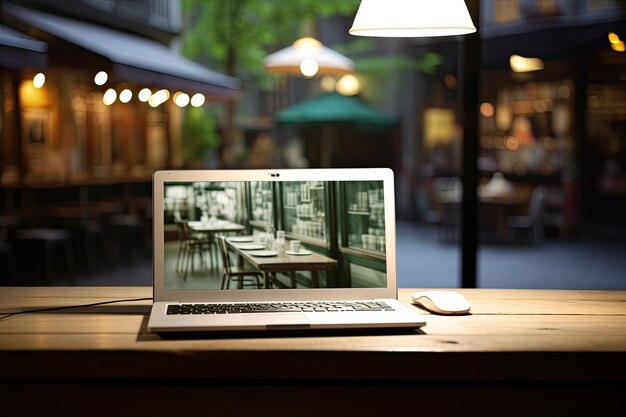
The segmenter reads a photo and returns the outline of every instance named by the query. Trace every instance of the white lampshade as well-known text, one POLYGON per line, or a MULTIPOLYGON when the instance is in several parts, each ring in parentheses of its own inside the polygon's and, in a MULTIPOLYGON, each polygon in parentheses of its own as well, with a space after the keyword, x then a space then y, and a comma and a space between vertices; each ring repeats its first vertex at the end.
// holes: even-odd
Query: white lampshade
POLYGON ((329 48, 322 45, 318 40, 308 37, 304 37, 294 42, 292 46, 287 47, 267 56, 264 60, 264 67, 267 71, 290 75, 302 75, 306 77, 311 77, 317 75, 327 75, 344 74, 353 72, 354 62, 348 58, 329 48))
POLYGON ((350 34, 360 36, 387 37, 425 37, 462 35, 472 33, 476 31, 466 6, 464 0, 362 0, 352 27, 349 31, 350 34))

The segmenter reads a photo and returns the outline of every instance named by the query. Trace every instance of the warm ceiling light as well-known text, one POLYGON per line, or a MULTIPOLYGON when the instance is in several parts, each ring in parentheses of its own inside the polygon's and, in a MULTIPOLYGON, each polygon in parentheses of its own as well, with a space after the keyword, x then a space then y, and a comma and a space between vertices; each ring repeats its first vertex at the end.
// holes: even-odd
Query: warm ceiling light
POLYGON ((45 75, 42 73, 38 73, 34 76, 33 81, 33 86, 36 88, 42 88, 45 83, 45 75))
POLYGON ((358 10, 352 27, 349 31, 350 34, 360 36, 391 37, 424 37, 462 35, 477 32, 464 1, 458 0, 362 0, 358 10))
POLYGON ((117 94, 115 90, 111 88, 110 88, 104 93, 103 98, 103 103, 108 106, 109 105, 113 104, 116 100, 117 96, 117 94))
POLYGON ((144 88, 140 90, 138 94, 138 99, 142 102, 148 102, 148 101, 152 95, 152 93, 150 89, 148 88, 144 88))
POLYGON ((621 41, 618 35, 617 34, 613 32, 609 32, 608 37, 608 39, 611 44, 615 44, 621 41))
POLYGON ((345 96, 352 96, 358 94, 360 90, 360 83, 358 78, 351 74, 347 74, 340 78, 336 85, 336 91, 345 96))
POLYGON ((300 70, 301 74, 305 77, 310 78, 316 75, 319 69, 319 64, 312 58, 305 58, 300 64, 300 70))
POLYGON ((120 102, 124 103, 128 103, 132 98, 133 95, 131 90, 129 89, 124 89, 124 90, 120 92, 119 97, 120 102))
POLYGON ((317 75, 333 75, 351 73, 354 67, 353 61, 348 58, 329 48, 324 46, 320 41, 310 37, 305 37, 295 41, 292 45, 267 56, 264 60, 263 66, 268 71, 281 74, 310 77, 317 75))
POLYGON ((94 81, 96 85, 103 85, 107 82, 108 78, 108 74, 104 71, 101 71, 97 73, 94 78, 94 81))
POLYGON ((539 58, 531 58, 523 57, 519 55, 510 55, 510 66, 512 71, 518 73, 536 71, 544 69, 544 62, 539 58))
POLYGON ((190 101, 189 95, 185 93, 181 92, 178 92, 174 94, 174 102, 177 106, 182 107, 184 107, 188 105, 190 101))
POLYGON ((195 93, 191 98, 191 105, 194 107, 199 107, 203 105, 205 101, 205 97, 204 95, 200 93, 195 93))

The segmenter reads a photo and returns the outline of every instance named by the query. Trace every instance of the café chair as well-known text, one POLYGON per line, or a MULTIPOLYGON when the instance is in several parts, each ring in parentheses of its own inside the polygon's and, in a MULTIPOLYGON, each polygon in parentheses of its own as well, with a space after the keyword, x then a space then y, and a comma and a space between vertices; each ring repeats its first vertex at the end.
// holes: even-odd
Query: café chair
POLYGON ((227 243, 223 235, 216 236, 222 259, 224 268, 221 289, 229 289, 232 278, 237 281, 237 288, 242 290, 245 281, 254 284, 256 288, 261 288, 261 284, 263 275, 260 271, 252 267, 236 266, 231 264, 227 243))
POLYGON ((544 236, 542 216, 544 210, 546 189, 542 186, 538 186, 533 191, 531 195, 527 214, 518 216, 509 216, 507 221, 509 230, 513 233, 514 238, 516 231, 520 230, 526 232, 529 243, 537 243, 542 241, 544 236))
POLYGON ((43 258, 44 262, 44 278, 46 281, 57 271, 56 259, 57 252, 62 251, 65 259, 65 267, 74 285, 74 257, 70 232, 65 229, 43 228, 31 228, 29 229, 23 229, 16 232, 16 240, 22 248, 27 251, 26 255, 32 259, 43 258), (37 253, 37 248, 42 248, 42 253, 37 253))
POLYGON ((116 258, 122 262, 131 263, 137 258, 141 257, 143 242, 145 238, 145 234, 141 217, 135 213, 118 213, 107 216, 106 225, 111 235, 110 243, 116 251, 116 258))
POLYGON ((437 203, 438 211, 430 214, 431 218, 437 220, 439 225, 439 239, 441 242, 448 243, 457 241, 459 237, 460 220, 461 216, 462 190, 462 184, 459 177, 438 177, 433 179, 432 184, 432 198, 434 203, 437 203))
POLYGON ((177 257, 176 272, 186 280, 189 271, 195 271, 195 259, 196 255, 199 255, 201 261, 202 261, 206 253, 210 248, 210 243, 207 238, 194 234, 191 230, 187 222, 182 220, 175 220, 178 228, 180 243, 177 257))
POLYGON ((183 271, 182 267, 186 249, 186 233, 184 227, 184 221, 180 219, 175 219, 175 222, 178 234, 179 244, 177 254, 175 271, 178 275, 182 277, 183 271))

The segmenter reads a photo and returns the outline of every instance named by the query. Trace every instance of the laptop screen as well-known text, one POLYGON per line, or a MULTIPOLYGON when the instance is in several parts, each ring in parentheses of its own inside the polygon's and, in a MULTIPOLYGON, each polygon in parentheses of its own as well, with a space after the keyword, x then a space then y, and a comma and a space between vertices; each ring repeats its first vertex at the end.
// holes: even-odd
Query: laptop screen
POLYGON ((155 262, 162 262, 164 291, 205 290, 323 289, 328 288, 384 288, 388 286, 387 261, 388 237, 394 235, 386 233, 384 180, 283 180, 273 178, 269 181, 202 180, 173 178, 160 182, 162 194, 161 215, 155 216, 155 220, 163 223, 154 230, 162 234, 162 257, 155 257, 155 262))

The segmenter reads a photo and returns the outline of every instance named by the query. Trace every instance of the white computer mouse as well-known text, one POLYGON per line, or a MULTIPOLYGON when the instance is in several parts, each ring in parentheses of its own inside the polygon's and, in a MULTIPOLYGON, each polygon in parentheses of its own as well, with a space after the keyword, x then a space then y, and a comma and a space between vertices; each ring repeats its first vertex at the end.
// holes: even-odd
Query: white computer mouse
POLYGON ((462 295, 456 292, 452 291, 431 290, 412 293, 411 296, 413 303, 422 307, 432 312, 439 314, 447 315, 464 314, 468 313, 470 309, 470 305, 467 299, 462 295))

